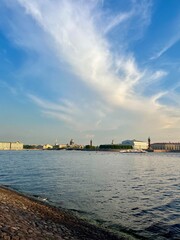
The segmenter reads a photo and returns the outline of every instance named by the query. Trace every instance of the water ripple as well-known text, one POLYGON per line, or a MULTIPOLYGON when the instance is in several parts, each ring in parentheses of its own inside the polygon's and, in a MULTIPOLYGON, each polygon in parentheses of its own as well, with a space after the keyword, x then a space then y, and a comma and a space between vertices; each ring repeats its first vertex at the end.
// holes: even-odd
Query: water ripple
POLYGON ((180 154, 162 154, 150 153, 143 155, 131 154, 103 153, 71 151, 26 151, 16 152, 0 151, 0 183, 14 188, 25 193, 37 196, 41 200, 47 201, 51 204, 61 207, 69 209, 78 215, 90 221, 118 232, 124 233, 139 238, 163 240, 168 239, 180 239, 180 177, 179 173, 180 165, 180 154))

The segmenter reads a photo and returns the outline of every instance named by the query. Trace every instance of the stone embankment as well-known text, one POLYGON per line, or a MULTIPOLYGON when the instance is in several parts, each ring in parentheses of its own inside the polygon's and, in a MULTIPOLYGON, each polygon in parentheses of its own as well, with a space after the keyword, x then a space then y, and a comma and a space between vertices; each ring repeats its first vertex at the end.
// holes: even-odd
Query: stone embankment
POLYGON ((22 195, 16 192, 6 188, 0 186, 0 239, 9 240, 54 240, 56 239, 63 240, 67 239, 72 240, 114 240, 123 239, 116 236, 108 232, 77 218, 74 216, 63 210, 50 206, 32 198, 22 195))

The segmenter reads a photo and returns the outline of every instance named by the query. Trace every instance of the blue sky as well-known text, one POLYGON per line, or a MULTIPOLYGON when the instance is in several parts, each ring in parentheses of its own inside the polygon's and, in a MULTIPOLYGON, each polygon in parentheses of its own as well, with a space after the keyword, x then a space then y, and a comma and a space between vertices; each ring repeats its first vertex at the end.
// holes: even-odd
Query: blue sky
POLYGON ((0 124, 1 128, 0 135, 1 141, 12 141, 19 140, 25 143, 54 143, 56 139, 60 143, 67 143, 72 137, 77 143, 88 144, 91 138, 94 144, 109 143, 113 140, 118 143, 125 139, 133 139, 146 140, 150 135, 152 142, 163 141, 180 141, 180 46, 180 0, 174 0, 30 0, 0 0, 0 7, 0 124))

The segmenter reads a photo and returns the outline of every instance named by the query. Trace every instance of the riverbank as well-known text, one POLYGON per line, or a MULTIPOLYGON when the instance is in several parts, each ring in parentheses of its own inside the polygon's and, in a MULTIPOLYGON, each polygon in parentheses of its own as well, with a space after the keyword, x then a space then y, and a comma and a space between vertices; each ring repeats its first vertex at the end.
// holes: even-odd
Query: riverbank
POLYGON ((51 206, 38 200, 28 197, 17 192, 4 187, 0 186, 0 239, 9 240, 49 240, 61 240, 65 239, 74 240, 115 240, 126 239, 124 238, 120 238, 116 236, 109 232, 97 227, 77 218, 64 210, 57 208, 51 206))

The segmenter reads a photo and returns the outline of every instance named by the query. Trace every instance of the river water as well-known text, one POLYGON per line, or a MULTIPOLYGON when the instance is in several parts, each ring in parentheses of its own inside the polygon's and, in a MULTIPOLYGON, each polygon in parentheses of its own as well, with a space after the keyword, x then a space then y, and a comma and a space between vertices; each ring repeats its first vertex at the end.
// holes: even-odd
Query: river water
POLYGON ((180 239, 180 153, 130 153, 104 152, 68 151, 62 151, 0 151, 0 184, 8 186, 26 194, 38 196, 43 199, 46 198, 49 203, 66 209, 70 209, 74 213, 89 221, 119 233, 126 233, 137 238, 158 239, 180 239))

